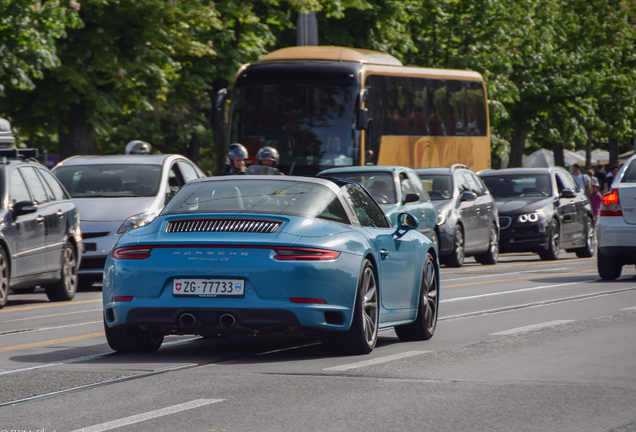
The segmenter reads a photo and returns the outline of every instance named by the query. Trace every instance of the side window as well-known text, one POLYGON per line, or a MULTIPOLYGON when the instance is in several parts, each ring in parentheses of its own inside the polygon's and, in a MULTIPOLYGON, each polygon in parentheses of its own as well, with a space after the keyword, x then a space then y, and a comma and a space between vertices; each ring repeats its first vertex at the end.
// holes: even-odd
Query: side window
POLYGON ((471 191, 471 188, 466 178, 463 173, 458 173, 456 177, 458 190, 462 193, 467 191, 471 191))
POLYGON ((465 173, 463 174, 465 177, 471 192, 474 192, 477 196, 481 196, 484 194, 481 188, 481 187, 474 177, 472 173, 465 173))
POLYGON ((417 175, 415 175, 412 173, 407 173, 411 181, 415 188, 416 193, 418 193, 420 197, 420 201, 422 202, 426 202, 430 201, 430 197, 429 197, 428 193, 423 186, 422 182, 417 175))
POLYGON ((24 167, 19 170, 21 170, 28 185, 33 195, 34 201, 39 204, 40 203, 44 203, 49 201, 49 197, 41 181, 34 168, 30 167, 24 167))
POLYGON ((199 178, 199 177, 194 167, 192 166, 188 163, 184 161, 178 161, 178 166, 183 177, 185 183, 187 183, 191 181, 192 180, 199 178))
POLYGON ((401 192, 403 201, 406 198, 407 194, 413 194, 417 193, 414 186, 412 182, 407 176, 405 173, 400 173, 399 177, 400 181, 401 192))
POLYGON ((10 200, 11 204, 23 201, 31 201, 32 199, 29 193, 28 189, 24 180, 18 169, 14 169, 11 175, 10 183, 10 200))
POLYGON ((325 208, 321 213, 316 216, 319 218, 324 219, 341 223, 349 224, 350 222, 345 210, 343 206, 338 197, 335 197, 325 208))
MULTIPOLYGON (((557 179, 558 177, 561 181, 563 186, 563 188, 570 189, 576 192, 581 192, 580 188, 572 176, 568 173, 563 173, 559 172, 558 174, 557 172, 557 179)), ((562 189, 559 189, 560 193, 562 189)))
POLYGON ((53 174, 48 171, 44 170, 39 170, 39 172, 44 178, 52 190, 57 200, 63 200, 70 199, 67 193, 53 174))
POLYGON ((485 184, 481 178, 475 174, 471 174, 473 175, 473 177, 480 188, 481 189, 481 193, 477 195, 479 195, 482 196, 487 194, 488 190, 485 184))
POLYGON ((377 206, 369 195, 357 185, 353 184, 348 184, 343 187, 347 193, 346 195, 350 204, 359 220, 361 226, 380 227, 388 227, 386 219, 381 209, 377 206))
POLYGON ((56 201, 57 199, 52 189, 45 179, 44 179, 42 175, 41 170, 37 169, 36 171, 40 180, 44 187, 49 199, 47 200, 52 201, 56 201))

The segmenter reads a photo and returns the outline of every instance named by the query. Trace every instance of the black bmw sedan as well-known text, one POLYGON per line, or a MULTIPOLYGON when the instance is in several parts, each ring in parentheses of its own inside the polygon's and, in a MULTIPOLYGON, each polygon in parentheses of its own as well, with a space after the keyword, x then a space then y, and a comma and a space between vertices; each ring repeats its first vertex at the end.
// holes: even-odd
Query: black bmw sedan
POLYGON ((499 252, 537 252, 543 260, 556 260, 561 249, 576 253, 578 257, 590 257, 594 255, 595 247, 594 221, 590 201, 569 172, 559 166, 550 168, 517 168, 484 171, 479 174, 494 197, 499 211, 500 235, 499 252))

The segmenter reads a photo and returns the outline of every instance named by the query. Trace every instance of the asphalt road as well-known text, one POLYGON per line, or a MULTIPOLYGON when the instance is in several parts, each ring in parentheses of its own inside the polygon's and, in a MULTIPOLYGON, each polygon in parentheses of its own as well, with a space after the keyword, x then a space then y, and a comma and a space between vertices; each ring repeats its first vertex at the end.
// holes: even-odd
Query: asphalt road
POLYGON ((167 337, 160 351, 154 354, 113 354, 103 337, 100 287, 79 293, 71 303, 49 303, 43 292, 10 296, 8 305, 0 311, 0 431, 22 430, 31 431, 290 431, 636 431, 636 273, 633 266, 626 267, 620 280, 602 283, 597 276, 595 259, 578 259, 572 254, 563 254, 558 261, 542 262, 534 254, 504 255, 496 266, 481 266, 471 260, 461 269, 442 268, 440 318, 435 336, 429 342, 400 342, 392 330, 381 331, 378 346, 369 356, 331 357, 324 354, 316 338, 292 336, 204 339, 196 337, 167 337))

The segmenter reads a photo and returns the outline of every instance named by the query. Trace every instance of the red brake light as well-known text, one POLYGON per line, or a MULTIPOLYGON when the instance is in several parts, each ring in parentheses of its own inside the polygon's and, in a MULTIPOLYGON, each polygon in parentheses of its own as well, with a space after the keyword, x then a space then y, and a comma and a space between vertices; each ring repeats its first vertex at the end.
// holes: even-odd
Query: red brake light
POLYGON ((153 246, 129 246, 115 249, 113 253, 113 258, 118 259, 144 259, 149 257, 153 246))
POLYGON ((276 255, 273 257, 279 260, 298 260, 319 261, 334 260, 339 256, 340 252, 325 250, 305 248, 300 248, 286 247, 284 248, 274 248, 276 255))
POLYGON ((116 296, 112 298, 112 302, 127 302, 132 301, 133 297, 134 296, 116 296))
POLYGON ((318 304, 327 304, 326 300, 322 299, 312 298, 290 298, 293 304, 294 303, 318 304))
POLYGON ((612 191, 605 194, 602 201, 600 208, 600 216, 622 216, 622 212, 621 208, 617 189, 612 189, 612 191))

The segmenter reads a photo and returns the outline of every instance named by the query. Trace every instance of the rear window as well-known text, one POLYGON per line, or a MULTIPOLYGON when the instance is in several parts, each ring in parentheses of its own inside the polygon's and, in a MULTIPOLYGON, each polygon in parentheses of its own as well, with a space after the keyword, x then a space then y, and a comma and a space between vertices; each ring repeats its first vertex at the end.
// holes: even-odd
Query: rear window
POLYGON ((162 165, 109 164, 97 165, 62 166, 55 170, 54 174, 73 198, 125 197, 145 197, 156 196, 160 185, 162 165))
POLYGON ((623 175, 621 181, 621 183, 636 183, 636 159, 633 159, 623 175))
POLYGON ((343 223, 350 223, 345 211, 335 193, 326 187, 317 184, 292 181, 245 180, 238 181, 234 179, 192 183, 185 185, 182 189, 169 203, 164 209, 163 214, 197 213, 259 213, 315 217, 343 223))

